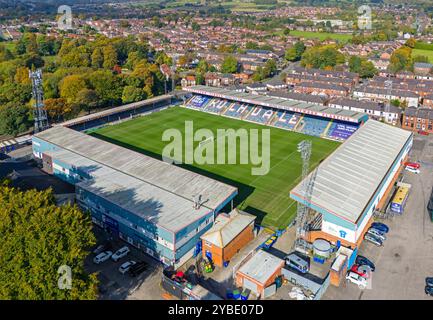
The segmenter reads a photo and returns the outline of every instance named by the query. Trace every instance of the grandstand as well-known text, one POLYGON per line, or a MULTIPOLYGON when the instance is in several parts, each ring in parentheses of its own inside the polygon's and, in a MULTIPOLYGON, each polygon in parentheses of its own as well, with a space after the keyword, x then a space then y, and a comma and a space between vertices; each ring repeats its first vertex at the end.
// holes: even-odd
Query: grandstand
POLYGON ((289 100, 271 96, 261 96, 219 88, 202 86, 184 88, 193 95, 186 101, 185 106, 189 108, 244 120, 260 124, 268 125, 312 136, 341 141, 348 139, 368 118, 366 114, 340 109, 336 109, 305 102, 289 100))

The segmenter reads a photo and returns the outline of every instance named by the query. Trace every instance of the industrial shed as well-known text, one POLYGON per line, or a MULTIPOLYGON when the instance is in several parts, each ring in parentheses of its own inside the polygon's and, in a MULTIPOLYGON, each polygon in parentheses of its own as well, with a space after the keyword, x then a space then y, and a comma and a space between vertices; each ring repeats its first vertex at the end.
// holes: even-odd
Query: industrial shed
POLYGON ((284 260, 281 259, 263 250, 260 250, 238 270, 235 275, 236 285, 243 288, 248 289, 255 295, 263 297, 267 296, 265 289, 271 286, 275 281, 277 277, 281 276, 281 271, 284 265, 284 260))
POLYGON ((254 226, 255 216, 235 209, 229 215, 222 213, 215 219, 214 226, 201 236, 203 257, 206 258, 206 255, 210 255, 214 264, 222 268, 225 262, 229 262, 234 255, 238 252, 249 242, 254 238, 254 226))

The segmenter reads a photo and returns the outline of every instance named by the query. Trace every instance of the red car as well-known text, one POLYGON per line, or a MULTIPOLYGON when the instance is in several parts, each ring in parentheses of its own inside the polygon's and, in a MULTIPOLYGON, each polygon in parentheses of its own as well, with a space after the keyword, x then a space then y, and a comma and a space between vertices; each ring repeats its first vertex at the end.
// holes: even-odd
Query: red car
POLYGON ((429 134, 429 132, 421 130, 420 131, 419 129, 418 134, 428 136, 429 134))
POLYGON ((421 166, 420 163, 414 162, 407 162, 403 165, 405 165, 405 167, 410 167, 416 169, 420 169, 421 166))
POLYGON ((351 267, 350 271, 351 271, 367 279, 369 275, 367 273, 363 268, 360 268, 360 265, 355 264, 351 267))

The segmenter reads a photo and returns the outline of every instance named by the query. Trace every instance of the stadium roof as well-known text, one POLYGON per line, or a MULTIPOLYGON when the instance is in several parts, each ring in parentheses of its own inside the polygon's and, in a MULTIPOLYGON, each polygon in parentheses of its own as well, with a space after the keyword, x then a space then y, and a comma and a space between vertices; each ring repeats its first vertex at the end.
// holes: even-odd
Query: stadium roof
POLYGON ((173 196, 181 197, 193 203, 193 196, 200 195, 203 201, 202 206, 214 210, 230 197, 238 192, 236 188, 212 179, 136 152, 62 126, 58 126, 34 135, 38 138, 41 139, 115 170, 142 181, 173 194, 173 196))
POLYGON ((70 127, 79 124, 111 115, 117 114, 121 112, 132 110, 137 108, 155 103, 166 100, 172 98, 172 95, 162 95, 156 97, 141 101, 113 108, 99 112, 87 115, 67 121, 60 124, 61 126, 70 127))
POLYGON ((229 216, 221 214, 216 218, 213 227, 200 237, 202 239, 219 247, 220 248, 224 248, 249 225, 257 218, 255 216, 244 212, 240 212, 236 209, 231 212, 229 216))
MULTIPOLYGON (((311 196, 307 205, 314 205, 328 212, 355 224, 364 211, 383 181, 390 171, 399 154, 413 133, 370 119, 330 156, 318 166, 311 196)), ((305 200, 305 192, 302 181, 291 191, 291 195, 305 200)), ((306 179, 311 178, 313 171, 306 179)))
POLYGON ((92 179, 78 183, 77 186, 90 192, 116 205, 121 208, 175 233, 184 227, 192 221, 205 217, 211 210, 202 206, 197 210, 193 209, 191 201, 175 195, 167 191, 116 170, 109 168, 87 158, 67 150, 45 152, 46 154, 61 162, 72 164, 77 168, 90 174, 92 179))
POLYGON ((195 93, 207 95, 241 102, 268 107, 313 115, 323 117, 358 123, 368 120, 368 115, 353 111, 331 108, 327 107, 300 101, 293 101, 276 97, 265 96, 241 92, 215 87, 204 86, 200 85, 201 86, 195 86, 184 88, 184 90, 195 93))

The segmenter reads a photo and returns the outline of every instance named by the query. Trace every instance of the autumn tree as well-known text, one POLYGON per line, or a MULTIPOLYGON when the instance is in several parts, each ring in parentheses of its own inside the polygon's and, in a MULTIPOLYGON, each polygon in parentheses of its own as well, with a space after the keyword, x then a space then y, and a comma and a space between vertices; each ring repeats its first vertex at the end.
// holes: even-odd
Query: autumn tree
POLYGON ((91 300, 97 298, 97 279, 95 274, 88 274, 84 269, 84 259, 89 255, 89 249, 96 241, 92 231, 92 225, 89 215, 82 213, 76 206, 66 205, 57 207, 51 190, 41 192, 34 189, 24 192, 10 187, 3 183, 0 187, 0 237, 2 245, 0 247, 0 299, 9 300, 75 300, 80 299, 91 300), (66 281, 62 274, 69 267, 71 274, 70 282, 66 281))
POLYGON ((82 89, 86 88, 86 83, 84 78, 80 75, 69 75, 62 80, 60 84, 60 95, 63 99, 64 97, 68 103, 75 103, 77 97, 78 91, 79 93, 82 89))
POLYGON ((102 68, 102 67, 104 60, 104 56, 103 56, 101 48, 97 47, 98 48, 95 48, 92 54, 91 59, 92 60, 91 64, 93 68, 102 68))
POLYGON ((230 55, 223 60, 221 67, 221 72, 226 73, 236 73, 238 69, 238 62, 236 58, 234 56, 230 55))
POLYGON ((117 63, 117 54, 113 46, 109 45, 109 46, 104 47, 103 51, 102 49, 104 61, 103 64, 103 68, 111 70, 117 63))

